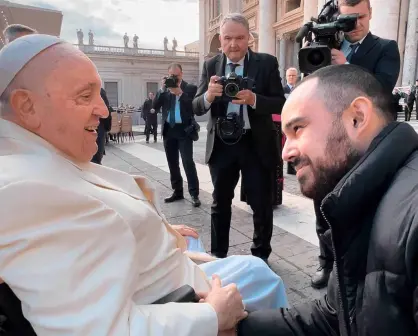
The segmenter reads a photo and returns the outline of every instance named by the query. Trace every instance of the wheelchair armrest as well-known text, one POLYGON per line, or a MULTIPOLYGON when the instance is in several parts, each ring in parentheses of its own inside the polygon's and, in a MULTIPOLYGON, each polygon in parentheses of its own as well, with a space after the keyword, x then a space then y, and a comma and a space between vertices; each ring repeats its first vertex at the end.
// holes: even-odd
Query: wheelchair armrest
POLYGON ((200 298, 197 295, 192 287, 188 285, 184 285, 160 299, 152 303, 153 304, 162 304, 174 302, 179 303, 198 303, 200 298))

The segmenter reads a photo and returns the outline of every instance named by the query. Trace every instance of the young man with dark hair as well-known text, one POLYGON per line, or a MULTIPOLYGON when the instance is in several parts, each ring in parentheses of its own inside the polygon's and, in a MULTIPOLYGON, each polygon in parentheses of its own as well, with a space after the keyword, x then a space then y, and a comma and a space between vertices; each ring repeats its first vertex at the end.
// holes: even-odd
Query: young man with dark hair
POLYGON ((354 65, 338 65, 321 69, 304 79, 287 100, 282 113, 283 130, 287 138, 283 153, 283 159, 294 163, 301 190, 304 195, 315 200, 319 200, 318 215, 328 226, 324 238, 332 251, 334 264, 326 296, 310 304, 290 309, 253 312, 239 326, 238 336, 258 335, 303 336, 313 335, 330 336, 338 335, 347 336, 367 335, 371 336, 418 335, 418 135, 410 125, 393 121, 390 97, 384 94, 384 88, 371 74, 354 65))
MULTIPOLYGON (((339 10, 341 14, 359 14, 357 24, 354 30, 345 34, 345 38, 341 46, 340 50, 332 49, 332 64, 353 64, 359 66, 373 74, 376 79, 382 84, 385 94, 390 98, 397 81, 400 70, 400 57, 397 41, 384 39, 374 35, 370 31, 370 21, 372 17, 372 10, 369 0, 339 0, 339 10)), ((328 227, 319 217, 317 220, 317 233, 319 238, 320 250, 320 254, 319 259, 320 265, 317 271, 312 278, 312 286, 315 288, 321 288, 327 285, 332 267, 332 252, 322 238, 324 233, 328 227)), ((317 208, 317 203, 313 205, 317 208)))

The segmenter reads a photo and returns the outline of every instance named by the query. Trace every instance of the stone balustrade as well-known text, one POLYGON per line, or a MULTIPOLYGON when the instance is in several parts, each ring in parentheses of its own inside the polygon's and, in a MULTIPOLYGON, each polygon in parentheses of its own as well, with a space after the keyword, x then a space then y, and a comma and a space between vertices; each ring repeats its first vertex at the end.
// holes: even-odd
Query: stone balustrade
POLYGON ((76 44, 75 46, 80 50, 87 54, 112 55, 126 56, 151 57, 179 57, 184 58, 199 59, 199 53, 197 52, 175 51, 167 50, 150 49, 140 48, 131 48, 107 46, 89 45, 80 45, 76 44))

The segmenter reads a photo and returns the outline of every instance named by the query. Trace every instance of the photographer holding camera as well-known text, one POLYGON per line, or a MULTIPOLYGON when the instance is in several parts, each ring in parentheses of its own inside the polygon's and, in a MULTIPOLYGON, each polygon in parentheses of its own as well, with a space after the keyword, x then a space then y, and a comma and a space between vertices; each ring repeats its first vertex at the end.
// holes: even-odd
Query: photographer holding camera
MULTIPOLYGON (((340 0, 337 8, 336 1, 329 1, 324 7, 322 13, 329 13, 323 16, 322 30, 318 28, 321 24, 316 26, 317 38, 322 33, 325 40, 333 41, 332 34, 333 30, 323 28, 337 25, 344 33, 339 49, 333 47, 330 51, 330 60, 326 54, 326 48, 319 43, 307 48, 302 48, 299 56, 301 70, 308 69, 312 72, 324 66, 332 64, 351 64, 359 66, 373 74, 376 79, 380 82, 388 96, 392 97, 392 92, 396 84, 400 70, 400 56, 397 41, 384 39, 374 35, 369 30, 370 22, 372 15, 372 9, 370 5, 370 0, 340 0), (321 51, 322 56, 318 57, 321 51), (317 63, 312 61, 317 59, 317 63), (339 13, 339 19, 336 18, 339 13)), ((323 220, 318 208, 322 200, 314 200, 314 206, 316 214, 316 228, 319 240, 320 252, 319 260, 320 266, 311 279, 312 287, 319 288, 327 287, 334 260, 328 237, 329 227, 323 220)))
POLYGON ((241 14, 228 14, 222 21, 220 27, 220 40, 223 53, 206 61, 204 65, 200 85, 193 103, 193 108, 196 115, 209 114, 206 154, 206 163, 208 163, 214 188, 211 215, 211 253, 220 258, 227 257, 231 216, 231 208, 234 191, 241 173, 242 183, 248 202, 253 210, 254 230, 253 244, 251 251, 253 255, 262 258, 266 263, 271 251, 271 240, 273 224, 272 195, 272 175, 277 163, 278 151, 273 130, 272 114, 280 114, 285 100, 276 58, 271 55, 253 52, 248 47, 250 34, 248 20, 241 14))
POLYGON ((163 78, 162 83, 162 88, 158 91, 153 103, 153 110, 158 111, 162 108, 162 133, 167 160, 169 166, 171 183, 174 191, 172 195, 164 200, 169 203, 184 199, 183 188, 183 180, 179 165, 179 151, 181 156, 188 183, 188 187, 192 200, 193 207, 198 207, 202 204, 199 199, 199 182, 195 164, 193 158, 193 141, 198 139, 198 135, 199 127, 194 118, 192 106, 192 100, 196 93, 197 87, 188 83, 182 79, 183 75, 181 64, 173 63, 168 67, 168 76, 163 78))

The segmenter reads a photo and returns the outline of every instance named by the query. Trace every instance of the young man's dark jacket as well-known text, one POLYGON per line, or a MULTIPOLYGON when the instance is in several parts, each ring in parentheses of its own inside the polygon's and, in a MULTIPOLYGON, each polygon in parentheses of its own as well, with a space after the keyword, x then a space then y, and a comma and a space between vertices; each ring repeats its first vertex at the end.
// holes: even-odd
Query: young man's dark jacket
POLYGON ((320 336, 401 336, 418 335, 418 136, 412 127, 404 123, 393 122, 386 127, 373 141, 365 155, 322 202, 320 212, 331 229, 327 234, 333 247, 336 262, 329 283, 327 293, 324 298, 291 310, 261 311, 253 313, 239 325, 239 335, 320 336))

